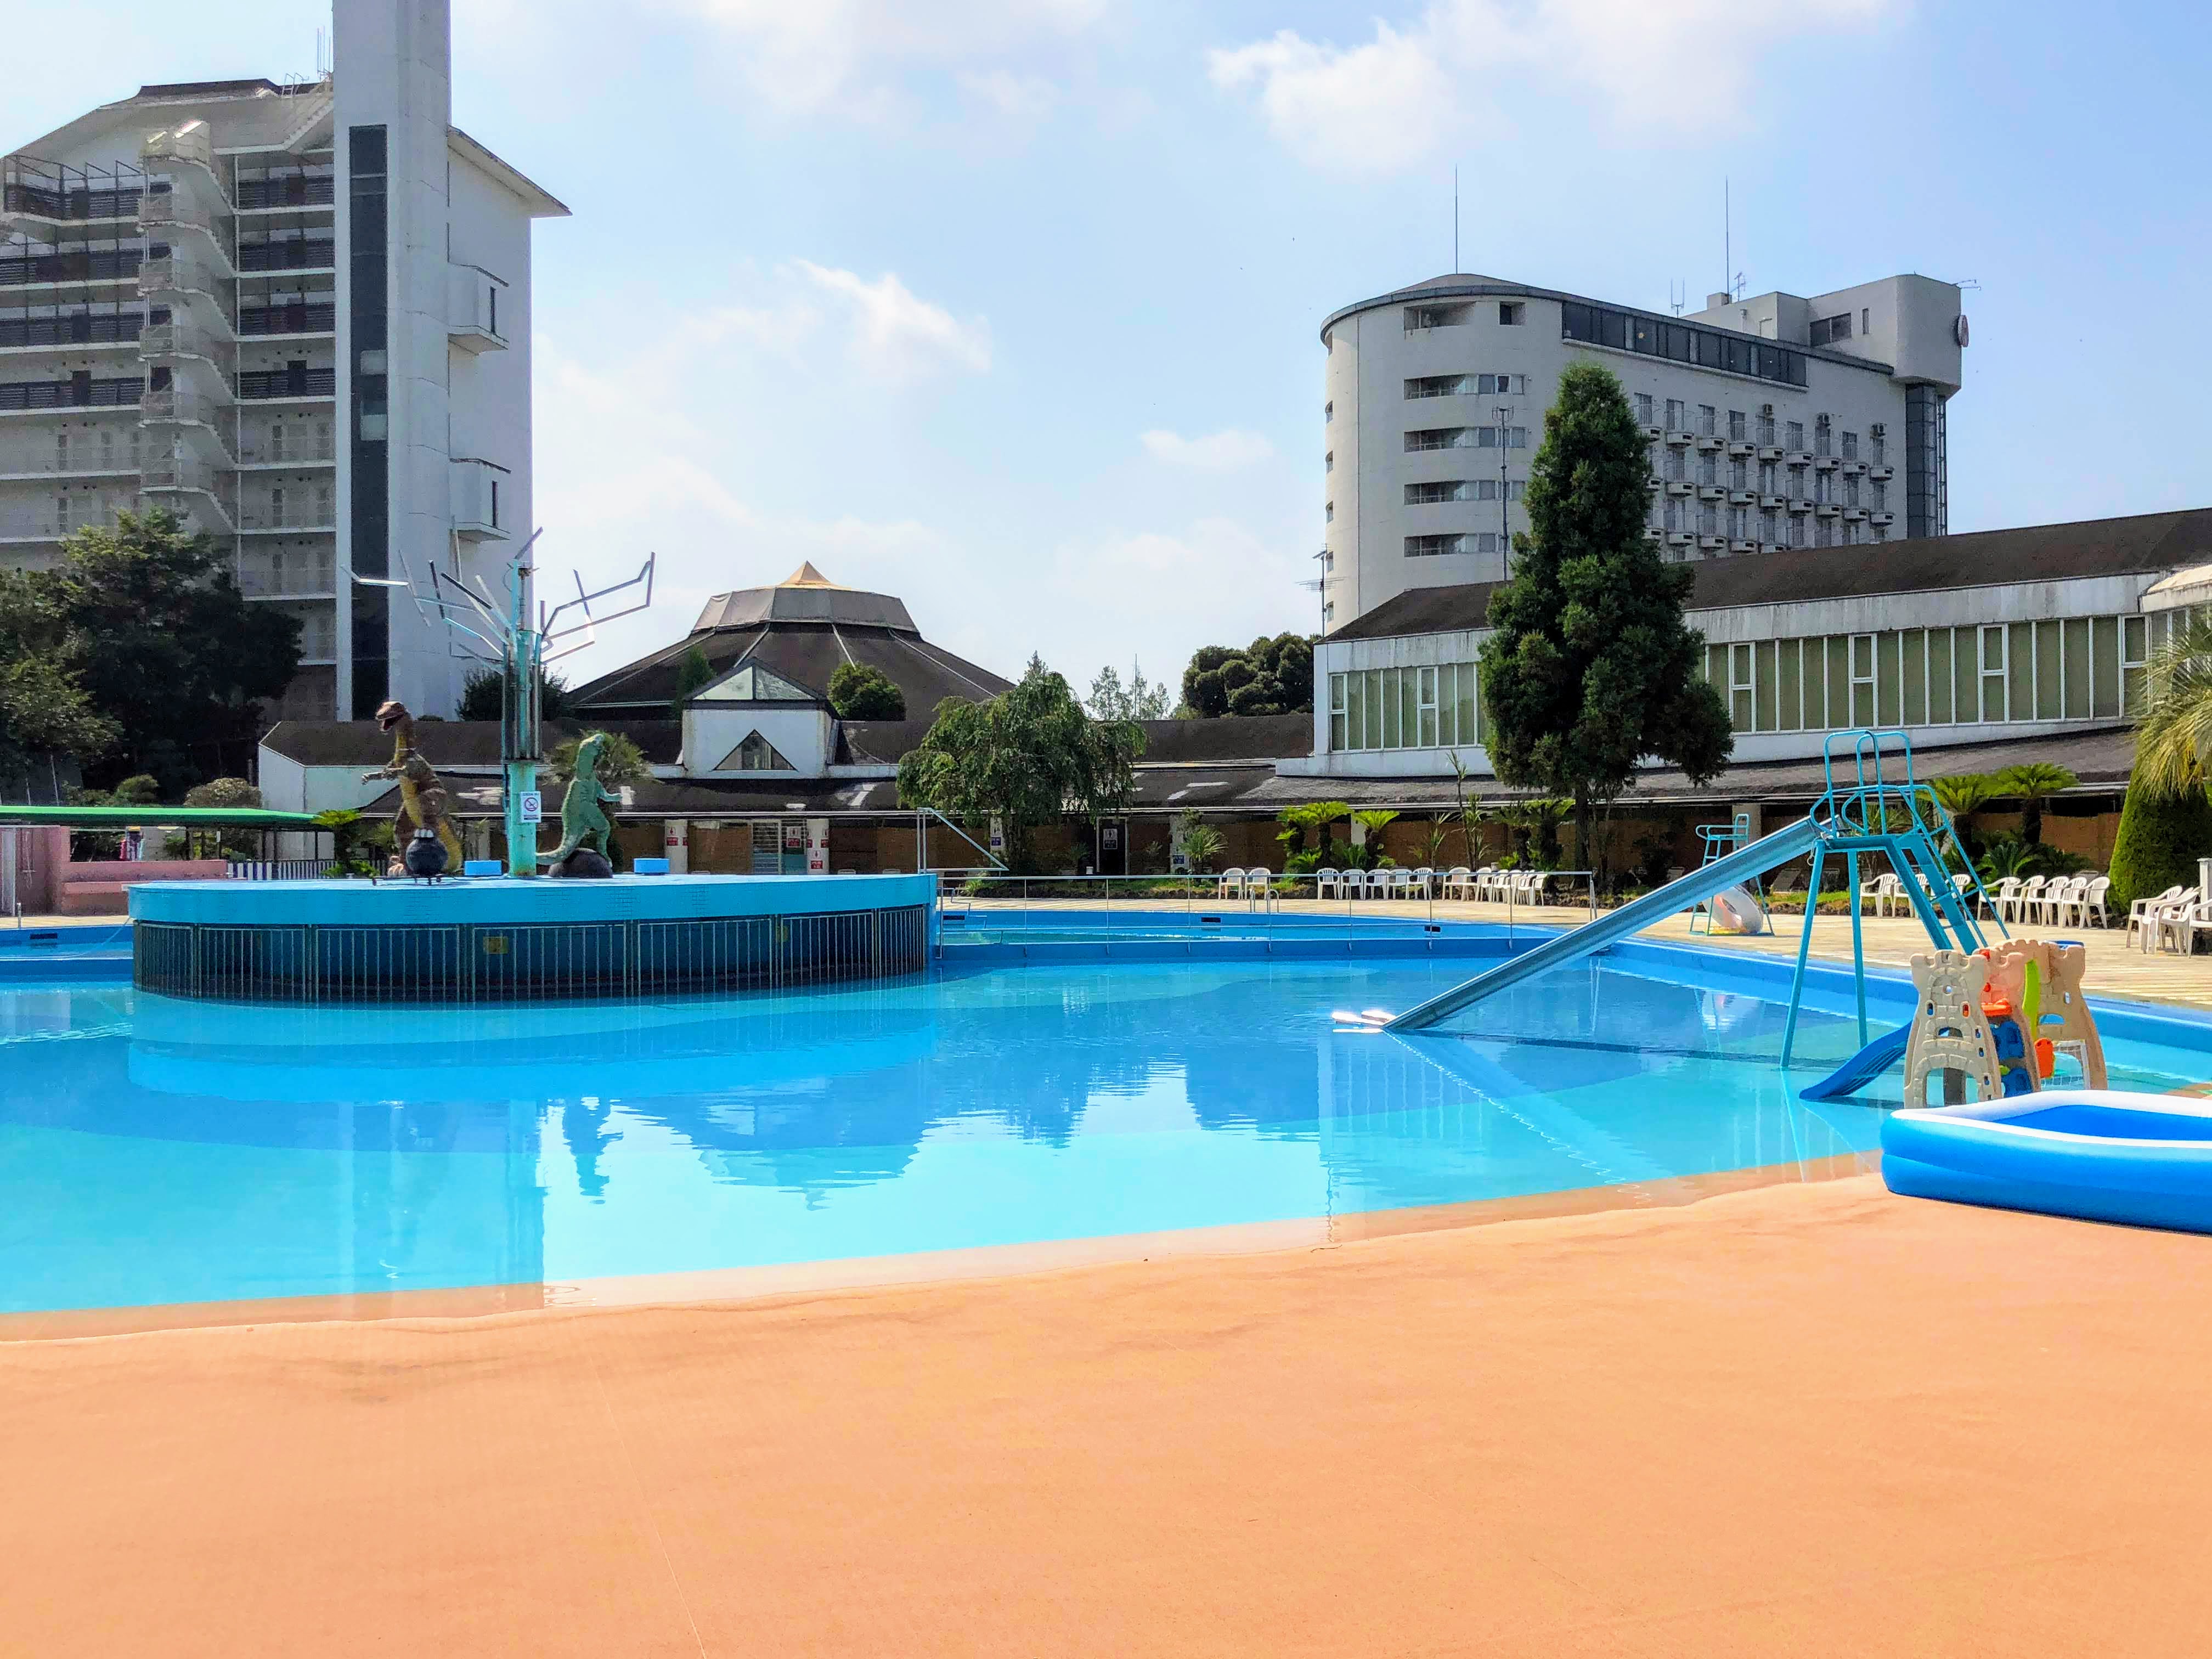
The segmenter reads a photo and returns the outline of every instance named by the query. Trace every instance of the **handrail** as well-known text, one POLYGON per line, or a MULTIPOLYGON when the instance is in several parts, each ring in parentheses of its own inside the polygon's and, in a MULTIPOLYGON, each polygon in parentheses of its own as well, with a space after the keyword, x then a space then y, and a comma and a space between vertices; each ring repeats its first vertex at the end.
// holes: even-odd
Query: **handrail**
POLYGON ((961 873, 980 867, 1004 872, 1006 867, 1002 861, 933 806, 915 807, 917 842, 917 872, 961 873), (926 856, 926 820, 933 817, 989 861, 988 866, 933 866, 928 864, 926 856))

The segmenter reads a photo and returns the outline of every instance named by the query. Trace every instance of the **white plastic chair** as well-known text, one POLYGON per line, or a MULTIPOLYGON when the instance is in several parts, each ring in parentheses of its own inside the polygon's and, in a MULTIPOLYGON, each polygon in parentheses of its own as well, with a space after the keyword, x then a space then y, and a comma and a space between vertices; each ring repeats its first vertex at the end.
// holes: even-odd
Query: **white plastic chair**
POLYGON ((2039 913, 2040 896, 2049 878, 2042 877, 2025 878, 2013 896, 2014 908, 2014 919, 2031 922, 2036 920, 2039 913))
POLYGON ((1232 867, 1221 872, 1217 887, 1217 897, 1243 896, 1246 873, 1243 867, 1232 867))
POLYGON ((2176 884, 2158 895, 2136 900, 2130 906, 2124 943, 2131 946, 2142 943, 2152 925, 2154 914, 2160 908, 2175 901, 2185 890, 2176 884))
POLYGON ((1448 899, 1455 896, 1462 900, 1467 900, 1472 896, 1473 872, 1467 866, 1455 866, 1445 874, 1443 883, 1443 896, 1448 899))
POLYGON ((2055 883, 2046 888, 2044 896, 2044 907, 2046 921, 2054 927, 2064 927, 2071 918, 2078 926, 2087 924, 2082 912, 2089 880, 2087 877, 2075 877, 2055 883))
POLYGON ((1404 899, 1411 896, 1412 872, 1403 868, 1394 868, 1383 872, 1387 879, 1385 896, 1391 899, 1404 899))
POLYGON ((2009 904, 2021 884, 2021 878, 2000 878, 1994 889, 1985 890, 1980 902, 1984 915, 2002 918, 2007 915, 2009 904))
POLYGON ((2148 933, 2148 949, 2164 951, 2170 943, 2179 953, 2188 954, 2193 946, 2193 934, 2190 925, 2206 907, 2200 904, 2198 890, 2191 887, 2172 902, 2160 905, 2153 911, 2148 933))
POLYGON ((2109 928, 2112 924, 2107 907, 2107 897, 2112 884, 2110 877, 2100 875, 2090 878, 2079 908, 2082 925, 2087 926, 2090 915, 2094 913, 2100 928, 2109 928))
MULTIPOLYGON (((1865 896, 1871 898, 1877 918, 1888 916, 1890 904, 1893 900, 1900 903, 1905 903, 1900 878, 1893 872, 1880 875, 1865 890, 1865 896)), ((1910 906, 1906 903, 1905 908, 1910 914, 1910 906)))
POLYGON ((1476 901, 1486 900, 1491 896, 1492 886, 1497 873, 1495 866, 1485 866, 1473 871, 1469 878, 1468 891, 1470 896, 1476 901))
POLYGON ((1316 896, 1320 900, 1340 895, 1341 890, 1340 872, 1333 866, 1316 871, 1316 896))
POLYGON ((1371 898, 1386 901, 1390 896, 1391 871, 1376 868, 1366 872, 1365 879, 1367 896, 1371 898))
POLYGON ((1419 866, 1413 872, 1412 879, 1415 896, 1425 899, 1433 894, 1437 872, 1431 866, 1419 866))

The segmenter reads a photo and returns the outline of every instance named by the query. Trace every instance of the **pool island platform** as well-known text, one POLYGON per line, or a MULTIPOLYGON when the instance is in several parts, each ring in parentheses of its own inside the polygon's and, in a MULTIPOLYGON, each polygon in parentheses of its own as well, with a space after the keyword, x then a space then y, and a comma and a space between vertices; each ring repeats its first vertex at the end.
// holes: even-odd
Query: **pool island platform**
POLYGON ((927 874, 774 876, 673 875, 571 880, 486 878, 173 882, 131 892, 133 981, 141 989, 183 997, 247 1001, 489 1001, 578 996, 601 998, 892 977, 924 969, 929 958, 937 878, 927 874))

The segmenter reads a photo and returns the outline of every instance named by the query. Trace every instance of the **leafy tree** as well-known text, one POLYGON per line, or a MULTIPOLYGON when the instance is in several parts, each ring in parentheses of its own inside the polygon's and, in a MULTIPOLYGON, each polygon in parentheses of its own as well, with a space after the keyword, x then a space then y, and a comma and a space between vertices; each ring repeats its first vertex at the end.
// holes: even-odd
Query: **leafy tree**
POLYGON ((1588 868, 1594 808, 1629 787, 1639 758, 1656 755, 1701 784, 1720 773, 1733 746, 1729 714, 1717 692, 1700 677, 1703 637, 1683 621, 1692 575, 1686 567, 1665 563, 1646 534, 1650 471, 1644 439, 1616 377, 1595 362, 1577 362, 1564 372, 1525 489, 1531 532, 1516 538, 1513 576, 1492 593, 1480 672, 1488 720, 1487 750, 1501 781, 1571 799, 1577 864, 1588 868))
POLYGON ((380 873, 380 868, 362 855, 362 843, 368 830, 360 811, 351 809, 330 809, 316 814, 314 822, 332 836, 332 854, 336 866, 332 873, 343 876, 371 876, 380 873))
POLYGON ((1126 807, 1134 791, 1134 763, 1146 746, 1142 729, 1129 721, 1096 721, 1087 715, 1065 680, 1034 656, 1019 684, 984 703, 949 698, 939 705, 930 732, 899 763, 898 781, 902 805, 933 807, 955 819, 975 822, 995 814, 1003 817, 1009 865, 1018 873, 1036 873, 1036 830, 1071 814, 1089 819, 1126 807))
POLYGON ((2031 845, 2040 843, 2043 802, 2078 784, 2080 779, 2068 769, 2045 763, 2022 763, 2002 769, 1991 780, 1996 794, 2020 799, 2022 804, 2021 838, 2031 845))
POLYGON ((847 661, 832 672, 828 689, 829 700, 835 713, 842 720, 859 721, 902 721, 908 714, 903 692, 882 670, 872 665, 847 661))
POLYGON ((1310 637, 1286 632, 1272 639, 1262 636, 1243 649, 1210 646, 1195 652, 1182 678, 1182 704, 1200 717, 1252 716, 1311 711, 1313 705, 1313 641, 1310 637))
POLYGON ((82 690, 84 708, 114 724, 116 740, 85 771, 94 786, 133 772, 150 772, 175 791, 251 750, 261 725, 261 701, 279 695, 297 672, 299 623, 276 607, 248 604, 230 577, 228 556, 206 532, 187 533, 172 512, 120 514, 113 526, 90 526, 66 538, 59 567, 9 576, 0 586, 0 665, 21 675, 24 660, 35 659, 51 709, 53 689, 66 682, 82 690))
POLYGON ((687 648, 678 666, 676 693, 672 702, 672 714, 679 717, 690 699, 714 680, 716 672, 703 651, 696 644, 687 648))
POLYGON ((1986 775, 1969 774, 1931 779, 1930 789, 1939 803, 1954 821, 1962 819, 1980 810, 2002 793, 1994 780, 1986 775))
POLYGON ((1329 850, 1327 832, 1330 825, 1352 817, 1353 808, 1346 801, 1328 801, 1297 805, 1282 809, 1277 818, 1284 827, 1276 838, 1285 848, 1285 873, 1308 873, 1320 867, 1329 850), (1315 844, 1308 846, 1309 832, 1316 833, 1315 844))
POLYGON ((2172 799, 2201 793, 2212 778, 2212 612, 2188 612, 2188 619, 2151 653, 2144 678, 2150 694, 2138 726, 2129 792, 2172 799))
POLYGON ((191 807, 258 809, 264 805, 264 798, 258 787, 248 780, 227 776, 196 786, 185 792, 182 804, 191 807))
POLYGON ((1220 830, 1206 823, 1198 811, 1188 809, 1177 816, 1181 845, 1190 870, 1195 872, 1210 872, 1221 856, 1225 843, 1220 830))
POLYGON ((0 661, 0 781, 27 772, 33 754, 55 752, 73 756, 82 765, 113 750, 121 735, 118 722, 94 708, 77 677, 52 656, 27 654, 0 661))
MULTIPOLYGON (((502 672, 495 668, 487 667, 467 673, 456 718, 464 721, 499 722, 502 717, 502 672)), ((539 672, 540 718, 546 720, 564 718, 573 712, 573 697, 564 676, 546 671, 541 666, 539 672)))
POLYGON ((1401 815, 1398 811, 1387 809, 1364 809, 1351 812, 1351 819, 1364 831, 1360 844, 1350 849, 1354 861, 1363 869, 1371 869, 1395 862, 1383 855, 1382 831, 1401 815))
MULTIPOLYGON (((605 732, 596 770, 599 780, 611 788, 645 781, 653 775, 639 745, 627 735, 605 732)), ((563 790, 574 775, 575 762, 583 733, 559 744, 546 759, 549 787, 563 790)))
POLYGON ((2177 792, 2147 788, 2132 781, 2125 794, 2109 872, 2112 879, 2111 904, 2122 908, 2176 885, 2192 886, 2197 883, 2197 859, 2212 854, 2212 801, 2203 785, 2177 792))
POLYGON ((1146 679, 1139 665, 1133 659, 1131 678, 1126 687, 1111 665, 1102 668, 1094 679, 1085 704, 1093 719, 1145 720, 1168 717, 1173 696, 1166 685, 1146 679))
POLYGON ((99 804, 122 805, 151 805, 160 803, 161 791, 158 780, 150 775, 141 774, 125 778, 99 804))
POLYGON ((1558 867, 1561 858, 1557 830, 1561 823, 1573 814, 1575 804, 1570 797, 1541 796, 1517 799, 1503 804, 1496 810, 1498 817, 1510 831, 1518 858, 1547 869, 1558 867))

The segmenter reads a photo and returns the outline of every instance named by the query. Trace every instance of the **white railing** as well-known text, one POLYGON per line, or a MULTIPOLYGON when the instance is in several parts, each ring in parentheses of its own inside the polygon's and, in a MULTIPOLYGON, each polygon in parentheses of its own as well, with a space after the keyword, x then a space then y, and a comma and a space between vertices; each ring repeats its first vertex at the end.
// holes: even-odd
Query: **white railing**
POLYGON ((166 161, 192 162, 212 172, 213 150, 210 129, 205 121, 195 119, 148 134, 140 145, 141 165, 166 161))
POLYGON ((248 434, 243 439, 240 458, 242 463, 262 465, 328 463, 335 459, 335 442, 331 439, 286 434, 280 441, 265 434, 248 434))
POLYGON ((241 566, 236 576, 240 592, 249 597, 264 599, 310 598, 331 595, 335 591, 334 566, 276 571, 247 564, 241 566))
POLYGON ((313 507, 286 502, 282 507, 265 503, 245 505, 240 511, 239 521, 240 529, 257 531, 333 531, 335 527, 335 508, 331 506, 313 507))

